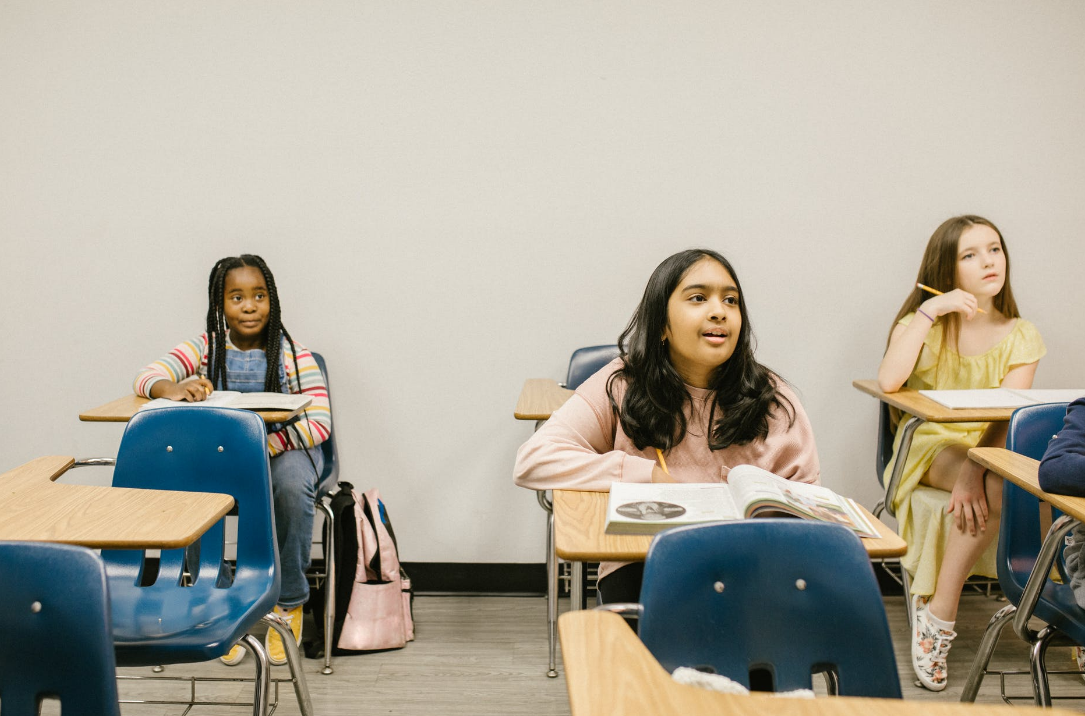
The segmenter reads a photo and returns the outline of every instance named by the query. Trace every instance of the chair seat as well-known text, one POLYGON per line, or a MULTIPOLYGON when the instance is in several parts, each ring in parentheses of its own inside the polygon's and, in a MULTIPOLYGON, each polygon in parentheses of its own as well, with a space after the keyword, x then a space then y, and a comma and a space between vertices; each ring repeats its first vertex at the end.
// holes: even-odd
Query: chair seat
POLYGON ((337 489, 338 483, 338 471, 325 470, 321 480, 316 487, 316 499, 320 500, 330 496, 337 489))
POLYGON ((267 593, 258 583, 254 587, 236 582, 230 589, 168 586, 162 589, 156 585, 134 589, 127 583, 125 588, 113 588, 111 579, 113 637, 118 665, 129 666, 152 665, 210 660, 225 655, 250 628, 272 610, 275 604, 275 595, 267 593))

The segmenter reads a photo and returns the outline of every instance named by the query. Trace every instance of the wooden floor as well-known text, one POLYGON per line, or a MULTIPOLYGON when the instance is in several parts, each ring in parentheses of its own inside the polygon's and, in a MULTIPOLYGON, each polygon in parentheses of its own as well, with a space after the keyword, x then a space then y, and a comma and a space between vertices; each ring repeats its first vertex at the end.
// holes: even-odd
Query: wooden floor
MULTIPOLYGON (((532 597, 418 597, 415 601, 417 640, 401 650, 334 659, 336 673, 326 677, 319 673, 320 662, 306 659, 306 671, 316 713, 325 716, 386 713, 406 715, 455 714, 569 714, 564 677, 546 678, 545 599, 532 597)), ((956 700, 987 620, 1003 603, 979 594, 963 596, 958 638, 950 654, 950 686, 938 695, 913 685, 906 634, 904 602, 902 597, 886 598, 886 608, 895 637, 898 666, 905 699, 956 700)), ((238 667, 225 667, 217 662, 190 666, 182 665, 167 667, 167 675, 251 676, 251 656, 238 667)), ((1027 652, 1008 628, 999 646, 993 667, 1027 669, 1027 652)), ((122 682, 122 698, 158 698, 184 696, 186 686, 122 682)), ((1057 696, 1085 696, 1085 685, 1077 675, 1052 676, 1052 692, 1057 696)), ((146 705, 125 705, 123 711, 126 716, 178 716, 184 708, 146 705)), ((200 692, 224 699, 248 698, 252 691, 248 685, 231 684, 200 692)), ((986 678, 978 701, 992 703, 1000 701, 997 676, 986 678)), ((1049 669, 1073 667, 1068 649, 1053 649, 1049 656, 1049 669)), ((246 708, 211 706, 194 709, 193 715, 246 714, 246 708)), ((277 715, 299 714, 291 690, 283 689, 277 715)), ((1029 695, 1028 675, 1010 678, 1010 690, 1029 695)), ((1056 705, 1085 710, 1085 701, 1056 701, 1056 705)), ((124 674, 150 674, 150 669, 121 669, 124 674)), ((285 673, 285 667, 275 667, 276 673, 285 673)))

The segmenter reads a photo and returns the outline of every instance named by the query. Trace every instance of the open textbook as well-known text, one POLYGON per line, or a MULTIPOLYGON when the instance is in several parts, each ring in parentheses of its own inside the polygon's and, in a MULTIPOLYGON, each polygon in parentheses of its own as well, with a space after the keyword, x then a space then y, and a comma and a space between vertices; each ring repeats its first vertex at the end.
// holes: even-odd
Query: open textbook
POLYGON ((990 409, 1013 408, 1043 403, 1069 402, 1085 396, 1085 388, 1077 389, 1018 389, 996 388, 990 389, 956 390, 920 390, 919 393, 946 407, 953 409, 990 409))
POLYGON ((197 402, 175 401, 164 398, 154 399, 140 406, 139 410, 144 410, 171 407, 220 407, 250 410, 272 410, 292 412, 309 406, 311 398, 300 394, 261 392, 243 392, 225 390, 212 392, 204 401, 197 402))
POLYGON ((850 528, 862 537, 879 537, 876 529, 853 501, 821 486, 790 481, 752 465, 738 465, 730 471, 727 483, 614 483, 610 490, 605 531, 609 534, 652 534, 670 527, 705 522, 741 519, 758 516, 793 516, 841 524, 850 528))

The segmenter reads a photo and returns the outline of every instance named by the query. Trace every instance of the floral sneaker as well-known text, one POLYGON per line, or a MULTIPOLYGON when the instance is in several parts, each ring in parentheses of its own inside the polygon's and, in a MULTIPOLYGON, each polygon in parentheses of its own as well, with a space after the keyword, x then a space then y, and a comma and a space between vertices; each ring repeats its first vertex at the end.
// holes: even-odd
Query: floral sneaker
POLYGON ((1085 647, 1079 646, 1075 646, 1072 650, 1072 654, 1079 672, 1082 672, 1081 677, 1085 681, 1085 647))
POLYGON ((956 631, 938 629, 930 621, 927 604, 929 597, 913 595, 912 599, 915 616, 913 627, 911 650, 913 668, 922 685, 929 690, 937 692, 944 690, 947 684, 947 658, 951 643, 956 636, 956 631))

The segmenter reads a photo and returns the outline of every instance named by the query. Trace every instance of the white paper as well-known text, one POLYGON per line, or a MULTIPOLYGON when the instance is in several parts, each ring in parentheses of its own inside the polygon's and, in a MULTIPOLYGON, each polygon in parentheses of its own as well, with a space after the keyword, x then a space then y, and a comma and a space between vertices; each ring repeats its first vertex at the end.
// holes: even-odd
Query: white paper
POLYGON ((919 393, 948 408, 955 409, 988 409, 1015 408, 1033 404, 1033 400, 1014 391, 1002 388, 993 389, 961 390, 920 390, 919 393))

